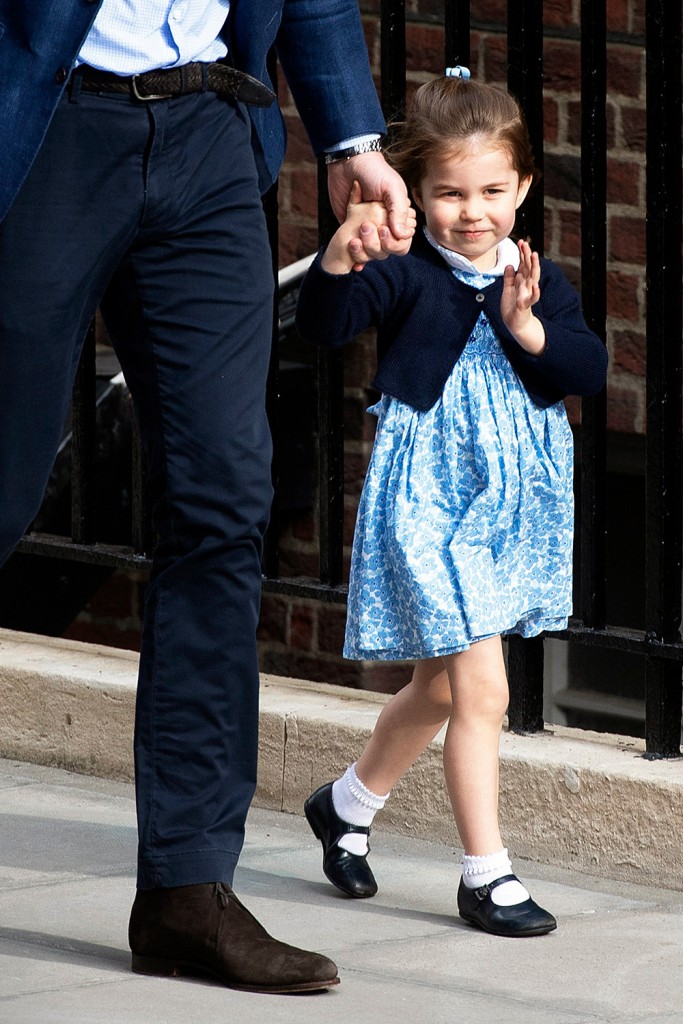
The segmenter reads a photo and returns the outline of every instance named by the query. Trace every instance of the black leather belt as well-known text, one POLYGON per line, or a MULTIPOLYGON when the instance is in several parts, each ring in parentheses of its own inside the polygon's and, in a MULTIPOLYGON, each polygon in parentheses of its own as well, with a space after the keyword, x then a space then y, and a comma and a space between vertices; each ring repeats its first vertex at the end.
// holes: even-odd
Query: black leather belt
POLYGON ((269 107, 275 99, 275 94, 256 78, 224 64, 195 62, 173 68, 156 70, 131 76, 122 76, 85 65, 78 67, 73 75, 73 79, 80 78, 80 88, 85 91, 119 93, 128 94, 141 101, 168 99, 190 93, 210 91, 223 98, 235 99, 248 105, 269 107))

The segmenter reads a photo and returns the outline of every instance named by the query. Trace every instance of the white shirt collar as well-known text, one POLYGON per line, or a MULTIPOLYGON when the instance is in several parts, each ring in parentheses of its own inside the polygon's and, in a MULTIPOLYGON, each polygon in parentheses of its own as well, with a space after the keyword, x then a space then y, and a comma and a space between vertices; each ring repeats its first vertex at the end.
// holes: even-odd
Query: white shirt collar
POLYGON ((494 276, 501 276, 504 272, 506 266, 512 265, 515 270, 519 268, 520 257, 518 247, 510 237, 505 238, 498 244, 496 265, 489 270, 483 271, 477 268, 464 256, 446 248, 437 243, 431 235, 426 225, 424 231, 425 236, 429 242, 440 254, 450 267, 474 274, 482 274, 494 276))

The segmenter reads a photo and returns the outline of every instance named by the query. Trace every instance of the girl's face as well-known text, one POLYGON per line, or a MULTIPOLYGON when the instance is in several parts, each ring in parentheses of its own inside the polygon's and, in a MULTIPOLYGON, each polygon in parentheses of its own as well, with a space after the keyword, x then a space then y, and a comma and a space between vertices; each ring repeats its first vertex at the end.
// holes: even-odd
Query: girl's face
POLYGON ((475 138, 454 155, 428 162, 425 176, 413 192, 415 200, 425 215, 427 226, 434 240, 444 247, 464 256, 479 270, 490 269, 496 265, 498 243, 509 235, 514 225, 516 211, 526 196, 532 181, 530 176, 521 180, 517 171, 513 168, 508 150, 503 147, 492 147, 491 140, 475 138))

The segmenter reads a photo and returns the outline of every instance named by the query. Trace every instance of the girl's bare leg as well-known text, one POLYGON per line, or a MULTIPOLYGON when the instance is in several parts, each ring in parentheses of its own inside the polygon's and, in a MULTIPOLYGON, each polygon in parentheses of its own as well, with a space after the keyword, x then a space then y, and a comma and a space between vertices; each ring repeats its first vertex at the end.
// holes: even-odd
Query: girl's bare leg
POLYGON ((465 852, 476 857, 503 849, 498 823, 499 737, 508 702, 508 688, 500 637, 478 642, 462 653, 418 662, 410 683, 392 698, 380 715, 373 733, 355 768, 358 777, 368 789, 377 794, 387 793, 405 773, 435 736, 445 721, 450 718, 444 746, 444 766, 446 782, 457 826, 465 852))
POLYGON ((468 650, 445 660, 451 686, 453 709, 444 746, 445 776, 456 822, 464 849, 463 872, 457 898, 460 917, 486 931, 497 935, 521 937, 546 934, 557 927, 556 919, 532 900, 526 889, 516 878, 510 879, 512 868, 500 834, 498 814, 499 770, 499 737, 509 697, 500 636, 471 645, 468 650))
POLYGON ((442 657, 417 661, 411 681, 386 704, 379 717, 373 734, 355 766, 357 776, 369 790, 377 794, 386 794, 403 775, 432 740, 451 713, 451 684, 442 657))
POLYGON ((446 782, 457 826, 465 853, 472 856, 484 856, 503 849, 498 819, 499 761, 499 737, 509 698, 509 694, 500 636, 475 643, 466 651, 443 659, 451 690, 452 711, 444 745, 444 768, 446 782))
POLYGON ((304 809, 310 825, 323 847, 323 870, 330 881, 348 895, 360 898, 374 895, 378 887, 365 857, 368 851, 367 832, 377 810, 383 806, 385 796, 434 737, 451 712, 450 681, 441 659, 418 661, 410 683, 391 699, 382 710, 371 738, 358 761, 349 767, 341 778, 318 789, 306 801, 304 809))

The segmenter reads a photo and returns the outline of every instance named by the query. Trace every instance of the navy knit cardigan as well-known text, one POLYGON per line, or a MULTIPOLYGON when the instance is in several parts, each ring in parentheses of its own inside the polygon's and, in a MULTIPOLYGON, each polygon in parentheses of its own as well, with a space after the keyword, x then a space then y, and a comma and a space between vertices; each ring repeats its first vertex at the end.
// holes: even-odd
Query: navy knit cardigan
POLYGON ((523 350, 504 326, 500 313, 502 277, 482 290, 460 282, 438 252, 418 233, 408 254, 366 264, 363 271, 331 276, 320 267, 321 253, 308 271, 301 288, 295 326, 303 338, 321 347, 338 348, 372 325, 377 327, 378 368, 372 383, 375 388, 424 412, 437 401, 482 311, 486 313, 512 365, 534 403, 545 408, 569 395, 589 395, 597 393, 605 383, 607 363, 606 347, 588 327, 581 312, 579 296, 558 267, 546 258, 541 260, 540 300, 532 309, 545 328, 547 345, 542 356, 533 356, 523 350))

